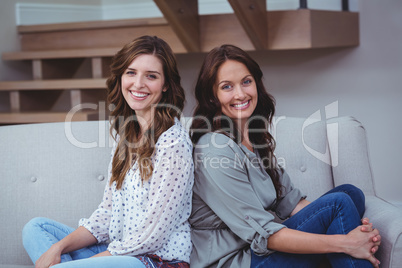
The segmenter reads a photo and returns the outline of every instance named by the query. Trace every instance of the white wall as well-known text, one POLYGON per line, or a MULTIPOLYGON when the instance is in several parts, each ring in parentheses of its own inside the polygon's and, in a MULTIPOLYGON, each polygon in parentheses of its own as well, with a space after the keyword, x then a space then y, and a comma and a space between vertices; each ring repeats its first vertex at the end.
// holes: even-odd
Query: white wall
MULTIPOLYGON (((335 101, 339 101, 339 115, 352 115, 362 122, 367 130, 372 166, 378 195, 389 201, 402 204, 402 181, 401 177, 402 171, 402 143, 399 138, 402 128, 402 108, 400 104, 402 97, 402 0, 360 0, 358 5, 360 12, 361 43, 359 47, 339 49, 324 49, 312 50, 250 53, 260 63, 265 75, 266 86, 276 98, 278 115, 307 117, 316 111, 335 101)), ((18 38, 15 27, 15 19, 14 6, 17 0, 2 0, 0 11, 0 52, 19 49, 18 38)), ((186 115, 190 115, 194 105, 193 88, 204 54, 199 54, 178 55, 179 66, 187 94, 186 115)), ((26 77, 23 72, 30 68, 26 63, 16 63, 0 62, 0 80, 13 80, 26 77)), ((0 93, 0 111, 8 108, 7 95, 0 93)))

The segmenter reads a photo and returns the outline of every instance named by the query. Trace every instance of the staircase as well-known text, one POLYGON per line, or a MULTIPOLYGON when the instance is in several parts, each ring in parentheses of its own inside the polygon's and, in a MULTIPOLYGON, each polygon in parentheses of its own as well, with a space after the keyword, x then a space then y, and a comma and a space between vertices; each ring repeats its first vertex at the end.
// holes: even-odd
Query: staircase
MULTIPOLYGON (((10 112, 4 113, 0 113, 0 124, 14 124, 64 121, 69 111, 78 105, 89 102, 95 104, 100 101, 105 101, 106 97, 106 89, 105 84, 108 73, 107 65, 113 55, 117 52, 118 48, 82 48, 80 49, 51 49, 40 51, 21 51, 4 53, 2 59, 8 61, 30 61, 32 64, 32 80, 18 81, 4 81, 0 82, 0 91, 5 91, 9 92, 10 107, 10 112), (61 105, 65 107, 54 110, 54 106, 58 103, 61 97, 68 105, 61 105)), ((98 118, 99 109, 89 109, 84 107, 73 114, 73 120, 78 121, 94 119, 98 118)))
POLYGON ((21 51, 2 53, 2 61, 29 61, 32 66, 31 80, 21 81, 0 81, 0 91, 8 92, 11 111, 0 113, 0 125, 13 124, 51 122, 107 119, 108 112, 105 105, 106 95, 106 79, 109 73, 109 66, 112 56, 126 43, 141 35, 157 35, 169 43, 175 53, 205 52, 224 43, 230 43, 247 50, 255 50, 312 49, 317 48, 358 46, 359 39, 358 13, 311 10, 271 11, 266 12, 265 0, 257 0, 261 7, 255 8, 249 0, 229 0, 235 14, 198 15, 196 0, 187 1, 173 0, 169 1, 169 6, 162 0, 154 0, 165 17, 155 18, 54 24, 44 25, 18 26, 21 45, 21 51))
POLYGON ((75 121, 107 119, 108 111, 105 107, 106 95, 106 79, 109 74, 109 66, 112 57, 123 45, 140 35, 151 34, 160 36, 175 46, 176 53, 184 52, 186 51, 164 18, 157 18, 153 19, 143 19, 70 23, 24 26, 18 27, 22 51, 7 52, 2 54, 2 61, 30 61, 32 66, 32 80, 16 81, 0 81, 0 91, 7 91, 9 96, 10 111, 0 113, 0 125, 13 124, 54 122, 66 121, 66 119, 75 121))

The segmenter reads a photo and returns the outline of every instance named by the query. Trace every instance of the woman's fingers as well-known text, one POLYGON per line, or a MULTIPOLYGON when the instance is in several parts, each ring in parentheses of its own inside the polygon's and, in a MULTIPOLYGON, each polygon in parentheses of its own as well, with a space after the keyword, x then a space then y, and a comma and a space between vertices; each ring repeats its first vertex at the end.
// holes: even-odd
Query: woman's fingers
POLYGON ((366 232, 370 232, 374 230, 373 225, 372 227, 372 223, 364 225, 361 226, 361 231, 366 232))
POLYGON ((377 259, 376 259, 374 255, 378 250, 381 243, 381 236, 379 234, 378 230, 374 229, 373 232, 377 232, 377 235, 372 238, 374 245, 371 249, 371 253, 372 255, 370 259, 369 260, 373 265, 375 267, 379 267, 380 263, 381 262, 377 259))
POLYGON ((368 225, 370 222, 368 218, 366 217, 362 219, 362 225, 368 225))
POLYGON ((372 267, 379 268, 380 262, 378 259, 376 259, 374 255, 370 255, 372 256, 368 259, 372 264, 374 266, 372 267))
POLYGON ((374 237, 373 238, 373 242, 374 242, 378 245, 382 244, 381 243, 381 235, 379 234, 374 237))

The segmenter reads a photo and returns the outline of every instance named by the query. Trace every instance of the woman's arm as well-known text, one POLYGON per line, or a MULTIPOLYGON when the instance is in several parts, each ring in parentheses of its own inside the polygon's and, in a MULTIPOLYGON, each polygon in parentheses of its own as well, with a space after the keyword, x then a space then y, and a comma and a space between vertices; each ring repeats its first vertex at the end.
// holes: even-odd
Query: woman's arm
POLYGON ((78 227, 77 229, 60 241, 54 245, 58 250, 61 254, 67 253, 73 251, 92 245, 97 243, 97 240, 86 228, 82 227, 78 227))
POLYGON ((282 229, 269 237, 268 240, 268 248, 274 250, 288 253, 301 254, 314 254, 337 253, 345 253, 356 258, 369 260, 373 265, 374 267, 378 267, 379 262, 371 252, 372 248, 379 245, 380 242, 374 242, 374 238, 380 233, 375 229, 370 232, 361 232, 361 226, 359 226, 346 235, 330 235, 312 234, 286 228, 282 229))
MULTIPOLYGON (((355 228, 362 232, 371 233, 369 241, 371 241, 372 246, 369 249, 369 255, 368 255, 365 247, 359 247, 363 254, 370 258, 369 260, 375 265, 375 264, 380 262, 371 255, 377 251, 379 246, 381 242, 381 237, 378 231, 373 232, 372 223, 370 223, 368 218, 362 218, 362 226, 355 228)), ((324 242, 329 243, 336 243, 334 244, 324 245, 320 245, 320 243, 315 244, 312 246, 317 246, 317 248, 309 253, 329 253, 324 250, 336 250, 337 241, 341 240, 335 237, 324 238, 324 242), (321 250, 325 252, 316 252, 315 250, 321 250)), ((294 215, 305 207, 311 203, 304 199, 300 200, 300 201, 290 215, 292 216, 294 215)), ((346 252, 338 247, 341 251, 340 252, 346 253, 353 256, 352 254, 346 252)), ((347 243, 343 243, 344 246, 347 247, 347 243)), ((340 239, 345 239, 342 235, 340 239)), ((304 248, 304 250, 309 250, 309 248, 304 248)), ((300 250, 299 246, 296 250, 300 250)), ((285 231, 286 229, 280 230, 285 231)), ((272 245, 269 246, 272 247, 272 245)), ((353 248, 348 248, 351 249, 353 248)), ((337 252, 339 251, 334 251, 337 252)))
POLYGON ((35 266, 37 268, 47 268, 53 265, 60 263, 61 257, 62 254, 66 253, 86 247, 93 244, 97 243, 97 239, 86 229, 83 227, 78 227, 77 229, 63 239, 51 246, 51 248, 47 251, 36 261, 35 266))
MULTIPOLYGON (((370 232, 373 230, 373 226, 370 222, 368 218, 363 218, 362 221, 362 225, 360 226, 360 230, 363 232, 370 232)), ((308 200, 304 199, 303 199, 299 201, 294 210, 292 212, 290 216, 292 216, 294 215, 312 202, 310 202, 308 200)), ((378 251, 379 245, 381 242, 381 238, 380 234, 378 234, 372 238, 372 240, 375 244, 371 249, 371 253, 374 254, 378 251)))

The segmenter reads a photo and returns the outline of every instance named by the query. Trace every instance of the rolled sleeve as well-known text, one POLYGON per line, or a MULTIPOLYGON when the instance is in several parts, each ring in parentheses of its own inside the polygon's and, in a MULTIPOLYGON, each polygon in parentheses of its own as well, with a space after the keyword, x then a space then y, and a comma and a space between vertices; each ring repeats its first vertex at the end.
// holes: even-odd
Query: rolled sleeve
POLYGON ((273 234, 284 228, 285 228, 285 226, 281 224, 273 222, 270 222, 270 225, 268 229, 263 228, 263 227, 256 222, 251 216, 247 215, 245 217, 246 222, 258 233, 252 241, 250 245, 250 247, 256 255, 265 255, 270 253, 272 251, 267 248, 268 242, 268 238, 273 234))
POLYGON ((291 213, 297 205, 301 199, 307 198, 306 197, 306 196, 302 194, 300 190, 299 189, 294 187, 287 173, 283 170, 282 169, 282 174, 280 180, 282 185, 285 192, 282 195, 282 196, 277 202, 274 210, 278 217, 283 220, 289 217, 291 213))
MULTIPOLYGON (((247 167, 237 161, 244 158, 232 148, 237 145, 231 146, 230 145, 219 149, 215 145, 208 148, 196 148, 194 155, 196 162, 196 179, 194 190, 214 212, 229 228, 234 233, 243 240, 247 242, 255 253, 259 255, 264 255, 272 252, 267 248, 268 242, 268 237, 286 226, 274 222, 274 216, 265 210, 252 186, 248 177, 247 167)), ((230 144, 231 140, 223 135, 222 139, 226 139, 230 144)))

